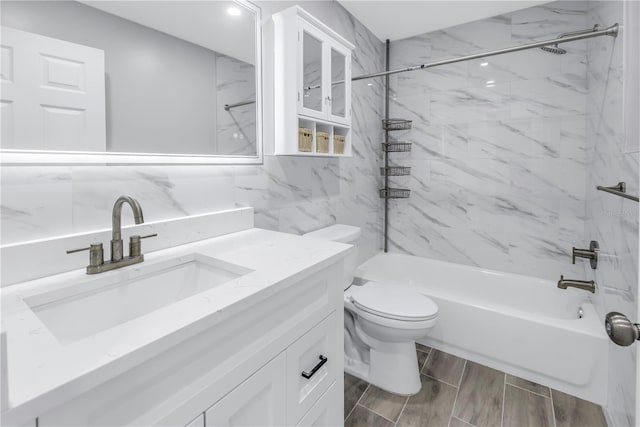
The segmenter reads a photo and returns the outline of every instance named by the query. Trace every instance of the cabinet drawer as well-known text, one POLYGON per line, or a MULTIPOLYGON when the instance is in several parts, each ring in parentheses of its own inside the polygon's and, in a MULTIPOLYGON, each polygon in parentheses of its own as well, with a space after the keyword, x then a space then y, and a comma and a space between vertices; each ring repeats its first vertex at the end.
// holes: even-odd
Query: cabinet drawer
POLYGON ((297 425, 297 427, 315 427, 338 426, 343 424, 343 416, 340 403, 342 396, 335 381, 325 393, 312 407, 297 425))
POLYGON ((286 351, 287 364, 286 372, 287 424, 295 425, 337 378, 339 369, 342 365, 342 354, 337 353, 338 346, 337 341, 343 339, 342 333, 337 333, 337 317, 334 311, 328 316, 291 345, 286 351))

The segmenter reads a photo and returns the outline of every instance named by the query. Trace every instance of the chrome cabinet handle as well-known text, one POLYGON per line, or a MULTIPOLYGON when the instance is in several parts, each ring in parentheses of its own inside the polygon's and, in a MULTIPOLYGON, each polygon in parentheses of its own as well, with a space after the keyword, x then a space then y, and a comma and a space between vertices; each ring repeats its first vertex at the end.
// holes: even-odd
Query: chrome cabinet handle
POLYGON ((309 372, 303 371, 301 374, 303 378, 310 379, 328 360, 328 358, 322 355, 319 356, 320 362, 309 372))

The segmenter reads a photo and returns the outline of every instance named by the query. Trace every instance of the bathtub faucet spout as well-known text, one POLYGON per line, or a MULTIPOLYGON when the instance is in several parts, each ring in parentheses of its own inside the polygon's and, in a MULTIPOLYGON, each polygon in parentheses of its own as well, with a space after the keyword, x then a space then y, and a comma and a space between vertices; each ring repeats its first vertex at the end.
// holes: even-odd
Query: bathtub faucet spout
POLYGON ((569 287, 573 287, 581 289, 595 293, 595 281, 591 280, 591 281, 564 279, 562 274, 560 279, 557 283, 558 288, 562 289, 566 289, 569 287))

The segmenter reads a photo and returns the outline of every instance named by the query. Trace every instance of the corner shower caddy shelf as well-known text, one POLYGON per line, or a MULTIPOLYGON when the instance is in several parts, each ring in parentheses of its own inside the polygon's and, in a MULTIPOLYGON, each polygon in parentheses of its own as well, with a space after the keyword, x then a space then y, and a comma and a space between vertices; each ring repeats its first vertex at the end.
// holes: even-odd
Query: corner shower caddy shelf
POLYGON ((413 145, 409 142, 385 142, 381 144, 383 152, 389 153, 390 152, 410 152, 411 150, 411 145, 413 145))
POLYGON ((401 119, 392 119, 382 119, 383 129, 390 131, 397 130, 407 130, 411 129, 412 125, 412 120, 401 119))
POLYGON ((391 188, 384 188, 379 190, 380 194, 380 198, 391 199, 396 199, 409 198, 411 190, 407 189, 391 188))
POLYGON ((389 188, 389 177, 394 176, 409 176, 411 171, 411 167, 403 166, 389 166, 389 160, 388 153, 393 152, 407 152, 411 151, 411 143, 403 142, 393 142, 389 141, 389 131, 408 130, 412 128, 412 120, 393 118, 386 118, 382 120, 382 127, 385 131, 385 142, 381 143, 384 156, 384 162, 385 166, 380 168, 381 176, 385 177, 385 186, 379 192, 380 198, 387 199, 409 198, 410 194, 410 189, 394 188, 389 188))
POLYGON ((409 176, 411 171, 411 167, 399 166, 391 166, 389 167, 384 167, 380 168, 381 177, 382 176, 409 176))

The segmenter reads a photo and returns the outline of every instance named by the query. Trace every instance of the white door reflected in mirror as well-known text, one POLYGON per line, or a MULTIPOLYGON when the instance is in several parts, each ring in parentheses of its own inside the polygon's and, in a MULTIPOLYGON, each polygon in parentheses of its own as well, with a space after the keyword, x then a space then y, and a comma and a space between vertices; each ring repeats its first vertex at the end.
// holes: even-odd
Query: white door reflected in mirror
POLYGON ((12 148, 36 150, 106 151, 105 86, 104 51, 6 27, 2 29, 2 48, 8 60, 2 62, 2 113, 9 119, 3 124, 1 144, 3 148, 12 148))

